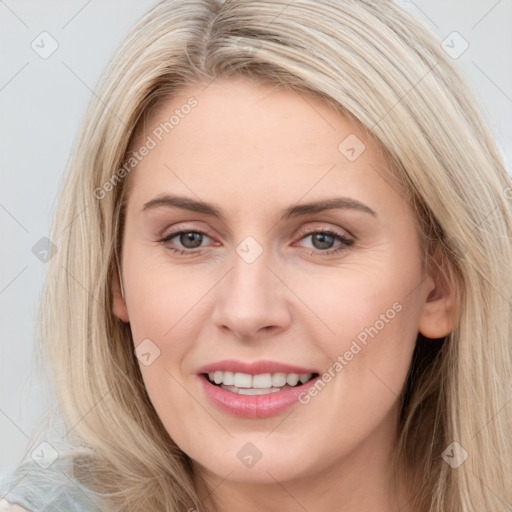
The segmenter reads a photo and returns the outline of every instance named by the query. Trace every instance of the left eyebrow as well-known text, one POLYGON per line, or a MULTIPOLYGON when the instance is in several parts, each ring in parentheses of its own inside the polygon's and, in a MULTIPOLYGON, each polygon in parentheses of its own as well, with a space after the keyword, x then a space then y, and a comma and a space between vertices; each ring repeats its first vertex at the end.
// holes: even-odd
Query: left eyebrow
POLYGON ((352 198, 346 197, 339 197, 315 202, 304 203, 289 207, 282 213, 281 220, 283 220, 300 216, 317 213, 324 211, 338 209, 351 209, 367 213, 375 217, 378 216, 376 212, 368 206, 361 202, 352 198))
MULTIPOLYGON (((355 199, 348 197, 338 197, 318 201, 293 205, 285 209, 281 214, 281 220, 286 220, 292 218, 318 213, 329 210, 342 209, 349 209, 364 212, 376 217, 378 216, 376 212, 368 206, 355 199)), ((145 203, 141 211, 142 212, 159 207, 176 207, 208 215, 224 220, 224 216, 221 209, 213 204, 197 200, 187 197, 167 194, 163 194, 156 197, 145 203)))

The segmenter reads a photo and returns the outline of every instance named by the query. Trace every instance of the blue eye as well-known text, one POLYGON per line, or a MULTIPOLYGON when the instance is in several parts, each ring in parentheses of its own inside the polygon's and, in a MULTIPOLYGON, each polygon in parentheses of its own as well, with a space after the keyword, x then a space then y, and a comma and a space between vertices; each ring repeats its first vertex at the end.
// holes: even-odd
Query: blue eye
POLYGON ((163 243, 168 243, 174 238, 179 237, 179 241, 185 248, 185 250, 177 248, 172 246, 168 246, 169 249, 177 253, 182 254, 189 254, 199 247, 201 243, 203 237, 208 236, 203 231, 193 230, 182 230, 171 233, 159 241, 163 243))
MULTIPOLYGON (((188 255, 196 254, 198 249, 202 249, 201 244, 204 237, 209 238, 207 234, 200 230, 181 230, 170 233, 163 238, 159 242, 163 243, 172 251, 179 254, 188 255), (176 247, 175 243, 170 244, 173 239, 178 237, 179 244, 184 248, 176 247)), ((300 240, 313 236, 312 240, 321 247, 312 247, 317 250, 310 254, 315 255, 319 254, 327 255, 341 252, 348 249, 354 242, 354 241, 334 231, 328 230, 319 229, 306 232, 300 240), (341 243, 333 249, 330 246, 337 240, 341 243)))
POLYGON ((320 245, 320 248, 314 247, 322 254, 331 254, 340 252, 348 249, 354 242, 354 241, 336 232, 329 230, 323 230, 321 229, 308 232, 302 238, 312 237, 312 240, 320 245), (325 245, 331 245, 336 239, 341 243, 337 248, 333 249, 330 247, 325 247, 325 245), (328 250, 321 250, 326 249, 328 250))

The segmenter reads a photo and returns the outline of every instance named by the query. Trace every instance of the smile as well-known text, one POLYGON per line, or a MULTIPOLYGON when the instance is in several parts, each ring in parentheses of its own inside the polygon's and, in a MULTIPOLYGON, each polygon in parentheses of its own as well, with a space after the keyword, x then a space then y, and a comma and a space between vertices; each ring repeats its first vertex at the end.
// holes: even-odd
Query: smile
POLYGON ((215 371, 204 375, 210 383, 218 386, 227 391, 243 395, 263 395, 278 392, 300 386, 306 383, 318 374, 306 373, 301 374, 295 373, 283 373, 283 372, 259 374, 253 375, 239 372, 235 373, 231 372, 215 371))
POLYGON ((315 385, 320 377, 318 370, 272 361, 260 361, 246 362, 238 360, 225 360, 209 364, 198 370, 197 377, 206 401, 222 413, 241 418, 266 418, 282 413, 299 402, 299 395, 306 393, 310 387, 315 385))

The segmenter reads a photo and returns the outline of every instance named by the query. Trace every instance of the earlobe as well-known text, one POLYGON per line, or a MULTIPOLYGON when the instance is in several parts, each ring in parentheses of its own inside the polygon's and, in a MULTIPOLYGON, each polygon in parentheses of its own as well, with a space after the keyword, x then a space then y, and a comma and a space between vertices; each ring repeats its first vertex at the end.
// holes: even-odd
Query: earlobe
POLYGON ((424 301, 421 308, 419 320, 418 330, 425 338, 436 339, 447 336, 455 327, 457 316, 458 303, 456 290, 453 283, 449 281, 444 273, 438 271, 433 274, 429 275, 425 281, 424 292, 424 301))
POLYGON ((125 302, 124 294, 118 272, 114 272, 112 280, 112 306, 114 314, 125 323, 129 323, 129 318, 128 313, 125 302))

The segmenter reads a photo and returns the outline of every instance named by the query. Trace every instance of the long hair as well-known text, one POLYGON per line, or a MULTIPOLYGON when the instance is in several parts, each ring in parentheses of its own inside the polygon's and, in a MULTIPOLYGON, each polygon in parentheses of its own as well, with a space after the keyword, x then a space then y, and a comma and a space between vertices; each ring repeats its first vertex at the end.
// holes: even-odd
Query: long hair
POLYGON ((390 0, 260 0, 166 0, 156 5, 135 25, 111 61, 89 105, 70 158, 50 237, 58 249, 50 261, 39 317, 38 347, 50 369, 60 412, 64 420, 76 477, 98 492, 113 509, 124 512, 201 510, 201 501, 194 488, 190 460, 170 438, 148 398, 137 362, 129 326, 115 317, 112 310, 112 280, 118 270, 115 258, 121 246, 125 203, 124 196, 134 135, 148 113, 188 84, 208 84, 217 78, 242 75, 261 82, 313 93, 361 126, 391 157, 398 185, 405 188, 413 206, 426 261, 455 286, 461 300, 456 327, 442 340, 425 340, 419 334, 409 376, 403 391, 394 462, 397 468, 402 461, 420 469, 411 500, 417 510, 461 512, 509 510, 512 505, 512 453, 510 411, 512 352, 512 237, 511 184, 497 147, 469 89, 437 37, 409 13, 390 0), (447 462, 455 451, 466 460, 455 468, 447 462))

